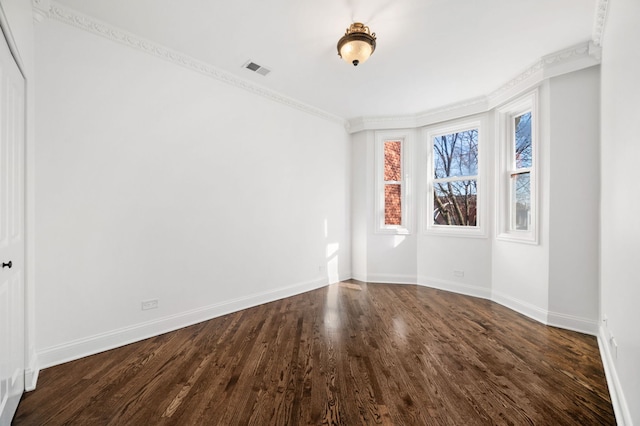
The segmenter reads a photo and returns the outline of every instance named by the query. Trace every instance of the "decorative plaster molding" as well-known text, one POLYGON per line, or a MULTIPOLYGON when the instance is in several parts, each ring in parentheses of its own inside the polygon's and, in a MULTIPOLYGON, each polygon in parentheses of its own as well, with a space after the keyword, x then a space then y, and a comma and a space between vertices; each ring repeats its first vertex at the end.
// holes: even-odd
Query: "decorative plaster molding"
POLYGON ((486 111, 488 100, 487 96, 480 96, 440 107, 418 114, 416 120, 418 126, 424 126, 448 120, 462 116, 467 116, 486 111))
POLYGON ((49 15, 49 12, 51 8, 50 0, 32 0, 33 18, 36 23, 44 21, 49 15))
POLYGON ((405 116, 378 116, 360 117, 349 120, 349 125, 347 129, 349 133, 356 133, 365 130, 386 130, 404 128, 413 128, 417 127, 416 122, 416 115, 407 115, 405 116))
POLYGON ((525 90, 539 83, 544 79, 598 64, 600 60, 597 49, 592 49, 590 42, 585 42, 578 45, 545 56, 537 61, 524 71, 490 94, 488 96, 490 103, 495 105, 503 98, 505 93, 511 94, 514 90, 518 91, 525 90))
POLYGON ((609 0, 598 0, 593 42, 580 44, 544 57, 499 88, 487 95, 467 100, 411 115, 360 117, 348 120, 312 106, 298 101, 219 69, 214 66, 147 40, 116 27, 107 24, 73 10, 63 7, 51 0, 32 0, 35 21, 41 21, 46 18, 51 18, 86 31, 95 34, 208 76, 276 102, 339 124, 343 125, 348 133, 353 133, 364 130, 403 128, 414 128, 487 111, 507 99, 540 83, 543 79, 595 65, 600 62, 600 47, 607 7, 609 0))
POLYGON ((348 122, 343 118, 293 99, 224 71, 214 66, 145 39, 123 30, 82 14, 76 11, 61 6, 54 2, 49 3, 50 0, 33 0, 34 13, 43 19, 48 17, 119 43, 170 62, 174 64, 200 73, 236 87, 306 113, 340 124, 348 128, 348 122))
POLYGON ((521 73, 487 95, 474 98, 413 115, 401 116, 361 117, 351 120, 350 132, 354 133, 358 131, 397 128, 415 128, 488 111, 515 96, 537 85, 546 79, 599 64, 601 49, 592 42, 585 42, 543 57, 534 63, 521 73))
POLYGON ((486 96, 477 97, 448 105, 424 112, 418 115, 418 117, 429 115, 433 115, 443 113, 454 110, 459 110, 459 109, 471 106, 476 106, 482 104, 486 102, 486 96))
POLYGON ((589 43, 584 43, 568 48, 543 57, 542 59, 544 68, 547 68, 548 66, 574 59, 580 57, 588 56, 589 52, 589 43))
POLYGON ((360 117, 350 120, 349 133, 355 133, 364 130, 385 130, 405 128, 416 128, 460 117, 460 111, 466 111, 466 115, 470 115, 480 112, 486 111, 487 97, 481 96, 429 110, 418 114, 399 116, 380 116, 360 117))
POLYGON ((609 3, 609 0, 598 0, 596 7, 596 10, 592 34, 592 38, 593 42, 596 46, 601 47, 603 39, 605 27, 607 11, 609 3))
POLYGON ((466 100, 425 111, 414 115, 394 116, 381 116, 361 117, 357 119, 360 123, 366 124, 373 123, 394 123, 400 121, 415 121, 417 122, 429 116, 436 115, 472 106, 476 106, 485 103, 487 99, 485 96, 475 98, 466 100))

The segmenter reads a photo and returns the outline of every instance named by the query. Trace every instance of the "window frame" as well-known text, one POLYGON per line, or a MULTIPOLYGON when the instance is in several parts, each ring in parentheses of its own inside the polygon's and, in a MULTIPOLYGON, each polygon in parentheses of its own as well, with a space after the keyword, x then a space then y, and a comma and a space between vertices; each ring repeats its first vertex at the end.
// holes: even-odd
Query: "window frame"
POLYGON ((379 234, 405 235, 410 234, 411 230, 410 222, 411 216, 411 192, 409 187, 411 171, 411 140, 409 132, 395 131, 375 131, 375 196, 375 226, 374 233, 379 234), (385 224, 385 186, 388 182, 384 180, 384 144, 388 141, 400 141, 401 145, 401 181, 392 181, 401 185, 401 225, 389 225, 385 224))
POLYGON ((498 190, 497 211, 497 239, 538 245, 539 199, 538 191, 539 185, 538 179, 539 161, 539 130, 538 91, 537 89, 507 104, 496 109, 496 122, 499 150, 499 165, 496 173, 498 190), (530 181, 530 225, 528 230, 513 229, 513 211, 515 203, 511 182, 514 175, 520 175, 529 173, 530 181), (531 112, 531 145, 532 159, 530 167, 522 168, 517 168, 516 164, 515 143, 515 118, 527 113, 531 112))
POLYGON ((425 197, 420 214, 423 232, 427 234, 460 237, 487 238, 487 227, 486 200, 487 194, 485 182, 485 154, 487 139, 485 132, 486 113, 481 116, 470 117, 426 127, 423 131, 424 148, 422 158, 426 158, 426 176, 422 176, 421 181, 423 188, 421 192, 425 197), (439 136, 465 131, 478 129, 478 155, 477 174, 473 176, 467 176, 436 179, 440 181, 454 180, 458 181, 469 180, 475 180, 477 184, 476 197, 476 226, 442 225, 435 224, 433 220, 435 198, 434 193, 435 172, 434 139, 439 136))

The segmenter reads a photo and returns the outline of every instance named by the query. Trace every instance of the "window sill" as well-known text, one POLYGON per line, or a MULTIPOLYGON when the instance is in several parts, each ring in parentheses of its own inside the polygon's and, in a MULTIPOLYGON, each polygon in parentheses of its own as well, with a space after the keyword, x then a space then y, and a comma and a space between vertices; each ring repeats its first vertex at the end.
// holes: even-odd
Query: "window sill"
POLYGON ((487 238, 487 232, 482 228, 451 227, 445 226, 430 226, 425 229, 424 234, 428 235, 441 236, 451 237, 472 238, 487 238))
POLYGON ((537 237, 531 232, 520 232, 522 233, 516 232, 505 232, 497 235, 496 238, 497 240, 502 241, 518 243, 533 245, 538 245, 539 243, 537 237))
POLYGON ((379 228, 374 231, 375 234, 386 235, 408 235, 411 233, 409 229, 405 227, 397 226, 399 227, 389 227, 379 228))

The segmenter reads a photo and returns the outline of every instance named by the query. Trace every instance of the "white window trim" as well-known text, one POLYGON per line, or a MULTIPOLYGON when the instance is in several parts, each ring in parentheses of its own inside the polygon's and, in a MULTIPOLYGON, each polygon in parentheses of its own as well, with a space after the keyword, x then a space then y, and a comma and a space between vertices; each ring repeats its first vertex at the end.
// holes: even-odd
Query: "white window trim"
POLYGON ((405 235, 411 233, 411 223, 412 197, 410 185, 410 178, 412 171, 412 147, 411 132, 407 131, 376 131, 375 134, 375 205, 375 212, 374 233, 379 234, 392 234, 396 235, 401 234, 405 235), (402 225, 385 225, 385 219, 384 204, 385 200, 384 195, 384 145, 385 141, 401 141, 402 180, 400 182, 402 189, 401 195, 402 225))
POLYGON ((500 240, 517 242, 537 245, 539 241, 539 195, 538 191, 539 185, 539 128, 538 89, 516 100, 496 109, 496 134, 498 138, 499 159, 496 172, 497 188, 496 229, 497 233, 496 238, 500 240), (531 190, 531 225, 529 230, 514 230, 511 225, 512 211, 510 176, 515 170, 513 163, 515 156, 513 152, 515 146, 512 138, 513 130, 513 118, 531 110, 532 120, 532 166, 526 169, 522 168, 517 170, 523 171, 528 170, 530 174, 531 190))
MULTIPOLYGON (((486 114, 478 117, 458 120, 425 128, 422 133, 423 148, 420 158, 426 158, 426 168, 420 167, 426 171, 426 175, 421 176, 421 192, 424 196, 424 202, 420 203, 420 221, 422 225, 422 232, 426 234, 457 237, 488 238, 487 214, 486 209, 487 201, 485 161, 487 145, 486 128, 486 114), (438 136, 472 129, 478 129, 478 175, 466 177, 477 180, 477 200, 476 209, 477 221, 476 226, 470 227, 443 225, 434 225, 433 217, 434 192, 433 188, 434 174, 433 139, 438 136)), ((459 178, 450 178, 455 181, 459 178)))

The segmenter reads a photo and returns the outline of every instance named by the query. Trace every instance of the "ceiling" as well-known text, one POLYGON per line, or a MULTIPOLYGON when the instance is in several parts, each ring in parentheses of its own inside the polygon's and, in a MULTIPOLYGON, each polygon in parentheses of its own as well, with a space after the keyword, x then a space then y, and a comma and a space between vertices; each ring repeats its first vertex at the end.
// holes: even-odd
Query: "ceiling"
POLYGON ((489 94, 544 56, 592 39, 597 0, 232 0, 57 0, 58 4, 182 53, 304 103, 346 119, 392 115, 411 115, 489 94), (336 43, 353 21, 363 22, 377 34, 377 49, 367 62, 355 68, 337 57, 336 43), (265 77, 243 68, 248 59, 273 71, 265 77))

